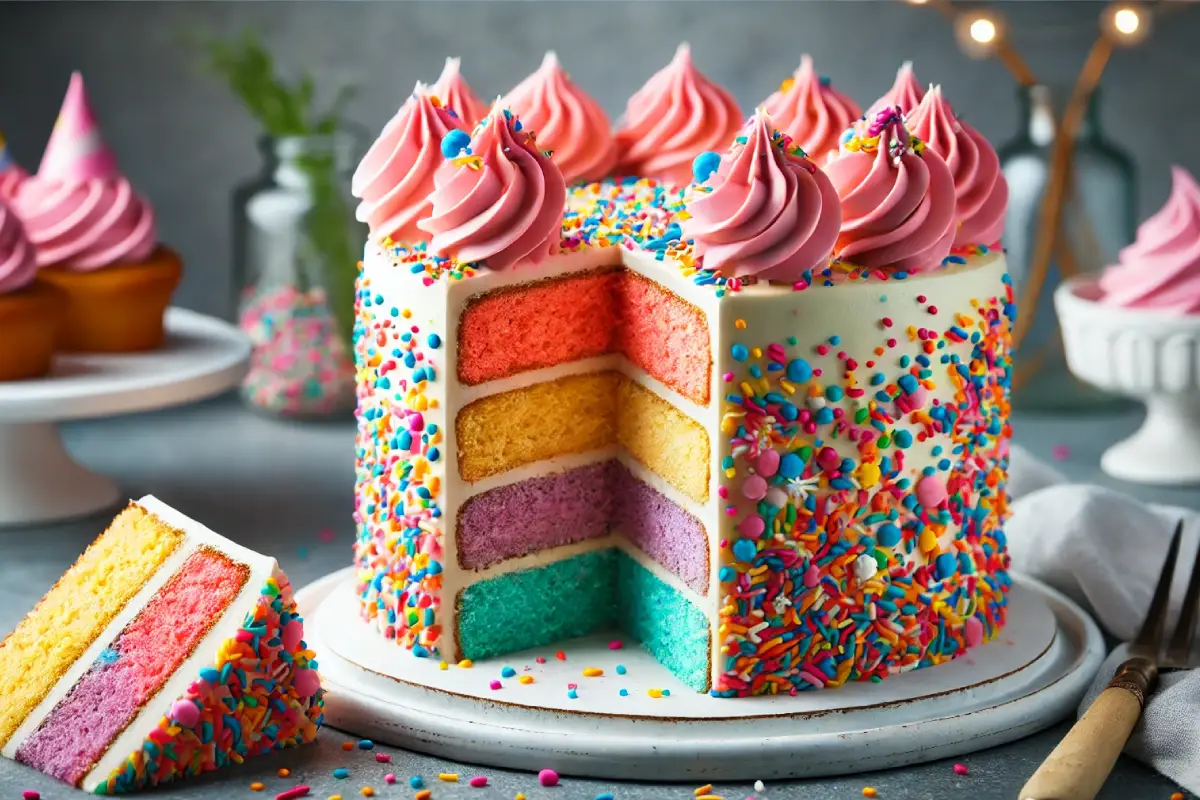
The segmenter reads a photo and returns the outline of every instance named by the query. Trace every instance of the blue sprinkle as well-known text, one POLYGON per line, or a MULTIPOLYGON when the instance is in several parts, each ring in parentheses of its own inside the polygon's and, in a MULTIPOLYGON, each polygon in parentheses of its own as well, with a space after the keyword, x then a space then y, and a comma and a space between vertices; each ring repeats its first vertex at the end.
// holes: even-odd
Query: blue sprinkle
POLYGON ((742 362, 746 360, 749 356, 749 351, 744 345, 736 344, 731 347, 731 354, 735 361, 742 362))
POLYGON ((741 538, 733 545, 732 552, 734 557, 740 561, 747 562, 753 561, 757 553, 757 547, 752 539, 741 538))
POLYGON ((470 142, 470 135, 463 130, 455 129, 450 131, 442 138, 440 147, 442 155, 446 158, 449 159, 458 157, 463 150, 469 148, 470 142))
POLYGON ((804 358, 797 358, 789 362, 787 366, 787 374, 788 380, 794 383, 805 383, 812 379, 813 373, 811 365, 804 358))
POLYGON ((935 569, 938 580, 945 580, 951 577, 956 573, 958 566, 958 561, 955 555, 951 553, 942 553, 935 560, 935 569))
POLYGON ((623 688, 619 690, 619 695, 623 697, 628 696, 628 690, 624 688, 623 688))
POLYGON ((788 479, 797 477, 803 472, 804 464, 800 456, 794 453, 787 453, 781 458, 779 466, 779 474, 783 477, 788 479))
POLYGON ((412 776, 409 780, 409 784, 412 789, 417 790, 423 788, 424 784, 423 779, 419 776, 412 776))
POLYGON ((693 175, 695 182, 703 184, 707 181, 709 177, 719 169, 721 161, 721 156, 717 153, 713 151, 705 151, 696 156, 693 162, 693 175))
POLYGON ((375 747, 374 742, 368 739, 361 739, 357 744, 358 749, 363 750, 371 750, 375 747))
POLYGON ((567 694, 569 699, 578 699, 577 689, 569 689, 567 694))
POLYGON ((504 666, 501 671, 501 676, 504 678, 510 678, 516 675, 515 669, 510 666, 504 666))
POLYGON ((344 779, 348 778, 349 774, 348 769, 344 768, 335 768, 332 773, 333 777, 337 779, 344 779))
POLYGON ((897 381, 898 386, 907 394, 910 395, 915 393, 919 387, 917 380, 912 374, 904 374, 897 381))
POLYGON ((442 341, 439 335, 435 333, 430 333, 427 338, 427 345, 435 350, 441 346, 442 341))

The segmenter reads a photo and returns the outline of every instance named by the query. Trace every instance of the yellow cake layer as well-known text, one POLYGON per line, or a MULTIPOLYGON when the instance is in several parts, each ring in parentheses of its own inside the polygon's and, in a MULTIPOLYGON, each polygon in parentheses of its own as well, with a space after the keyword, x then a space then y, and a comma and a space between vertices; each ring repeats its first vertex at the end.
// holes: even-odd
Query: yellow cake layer
POLYGON ((459 474, 469 483, 537 461, 599 449, 618 443, 634 458, 700 504, 708 500, 710 443, 705 429, 656 394, 614 371, 566 377, 481 398, 460 409, 456 421, 459 474))
POLYGON ((40 703, 66 670, 81 656, 184 539, 183 533, 166 526, 138 506, 130 505, 78 559, 7 638, 0 645, 0 747, 5 744, 28 714, 40 703))

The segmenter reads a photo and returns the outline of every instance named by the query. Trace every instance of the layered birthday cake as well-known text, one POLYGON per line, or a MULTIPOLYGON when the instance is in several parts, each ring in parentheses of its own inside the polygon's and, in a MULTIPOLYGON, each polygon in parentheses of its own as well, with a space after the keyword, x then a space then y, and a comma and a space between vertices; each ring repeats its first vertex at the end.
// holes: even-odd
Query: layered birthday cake
MULTIPOLYGON (((948 661, 994 636, 1005 619, 1009 360, 1013 299, 999 238, 1007 192, 990 145, 958 119, 938 91, 914 110, 883 101, 864 117, 808 61, 748 119, 683 49, 632 98, 617 129, 550 55, 534 75, 472 122, 442 96, 420 85, 383 130, 354 177, 361 217, 371 225, 358 291, 357 583, 363 617, 406 656, 451 661, 487 658, 615 628, 633 637, 687 686, 722 697, 793 693, 870 680, 948 661)), ((459 97, 472 97, 454 63, 450 78, 459 97)))
POLYGON ((312 652, 306 649, 289 582, 273 559, 242 548, 149 496, 126 508, 0 645, 0 753, 93 794, 112 794, 151 786, 242 762, 245 758, 313 740, 322 719, 323 700, 312 652))

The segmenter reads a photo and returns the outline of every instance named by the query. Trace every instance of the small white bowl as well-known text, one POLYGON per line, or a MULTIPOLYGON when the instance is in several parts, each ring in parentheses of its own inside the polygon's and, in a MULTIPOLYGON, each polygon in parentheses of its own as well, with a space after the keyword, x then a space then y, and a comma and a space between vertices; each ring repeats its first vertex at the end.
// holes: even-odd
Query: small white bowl
POLYGON ((1101 468, 1112 477, 1139 483, 1169 485, 1200 483, 1200 315, 1178 316, 1147 310, 1122 308, 1100 303, 1101 293, 1096 276, 1080 276, 1066 281, 1055 290, 1054 300, 1062 331, 1068 367, 1076 377, 1099 388, 1137 398, 1147 406, 1147 416, 1141 428, 1133 436, 1109 448, 1102 456, 1101 468))

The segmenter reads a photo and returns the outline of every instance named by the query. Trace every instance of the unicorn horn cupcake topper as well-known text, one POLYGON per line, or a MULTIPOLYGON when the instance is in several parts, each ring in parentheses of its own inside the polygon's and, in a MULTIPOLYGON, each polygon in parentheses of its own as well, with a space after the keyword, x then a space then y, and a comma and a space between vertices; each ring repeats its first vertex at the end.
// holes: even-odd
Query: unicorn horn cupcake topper
POLYGON ((75 183, 96 179, 114 178, 118 175, 116 159, 102 137, 84 87, 83 78, 79 72, 74 72, 71 78, 65 98, 39 167, 38 176, 44 179, 75 183))

